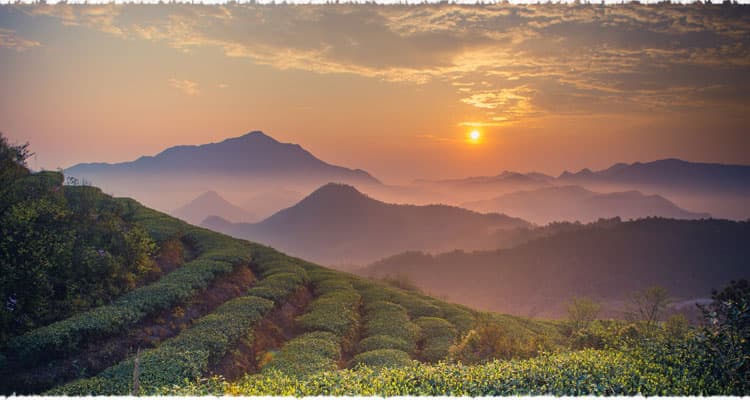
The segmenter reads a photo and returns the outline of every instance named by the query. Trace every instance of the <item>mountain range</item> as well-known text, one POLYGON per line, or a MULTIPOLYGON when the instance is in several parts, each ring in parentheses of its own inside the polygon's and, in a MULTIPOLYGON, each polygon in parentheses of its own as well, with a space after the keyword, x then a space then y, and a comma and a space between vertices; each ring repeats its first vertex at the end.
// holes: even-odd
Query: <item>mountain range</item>
POLYGON ((556 179, 560 181, 582 183, 637 184, 656 185, 693 189, 708 190, 737 191, 743 193, 750 193, 750 166, 742 165, 732 165, 713 163, 701 163, 684 161, 679 159, 663 159, 645 163, 637 162, 631 164, 621 163, 615 164, 604 170, 594 172, 589 169, 583 169, 576 173, 565 171, 556 179))
POLYGON ((495 234, 499 231, 530 227, 529 222, 497 213, 483 214, 451 206, 441 205, 416 206, 385 203, 366 196, 352 186, 339 184, 326 184, 292 207, 285 209, 258 223, 231 223, 219 217, 210 217, 201 224, 205 227, 238 237, 260 242, 301 257, 328 264, 367 263, 388 255, 408 250, 443 251, 458 248, 473 249, 497 247, 495 234))
POLYGON ((653 216, 682 219, 692 219, 709 218, 711 214, 690 212, 679 207, 664 197, 657 195, 645 195, 641 192, 632 190, 623 192, 597 193, 576 185, 552 186, 534 190, 514 192, 487 200, 465 203, 461 206, 480 212, 504 212, 538 224, 544 224, 555 221, 574 221, 589 222, 618 216, 624 219, 632 219, 653 216))
POLYGON ((410 281, 431 294, 483 309, 525 315, 557 318, 565 316, 565 300, 573 296, 593 298, 605 303, 607 314, 615 316, 631 293, 649 286, 658 285, 665 287, 676 300, 691 300, 710 297, 712 289, 723 287, 732 280, 749 276, 747 262, 750 258, 750 222, 737 222, 725 220, 678 220, 658 218, 649 218, 628 222, 613 220, 584 225, 571 224, 557 233, 533 240, 510 249, 471 252, 457 251, 436 255, 408 251, 379 261, 358 272, 366 276, 376 277, 399 276, 410 281))
POLYGON ((379 181, 366 171, 333 165, 320 160, 299 145, 280 142, 258 130, 241 136, 227 139, 220 142, 197 145, 183 145, 171 147, 153 156, 143 156, 133 161, 120 163, 87 163, 74 165, 64 170, 65 175, 88 181, 114 194, 131 196, 159 209, 172 210, 184 204, 186 198, 192 198, 208 190, 243 198, 277 188, 300 192, 308 192, 328 182, 337 182, 364 185, 380 185, 379 181))

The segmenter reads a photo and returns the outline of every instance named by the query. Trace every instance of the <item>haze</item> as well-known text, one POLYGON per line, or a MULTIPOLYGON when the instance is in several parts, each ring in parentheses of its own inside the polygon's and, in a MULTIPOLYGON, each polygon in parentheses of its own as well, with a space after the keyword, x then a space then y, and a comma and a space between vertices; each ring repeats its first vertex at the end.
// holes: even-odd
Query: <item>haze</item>
POLYGON ((430 179, 494 174, 504 170, 535 171, 558 175, 563 170, 602 169, 616 162, 644 161, 672 157, 694 161, 749 164, 750 99, 750 14, 747 7, 669 5, 413 6, 305 6, 77 5, 0 5, 0 130, 14 142, 31 142, 36 155, 31 168, 65 168, 80 162, 131 160, 177 144, 209 143, 260 129, 281 141, 297 143, 328 163, 364 169, 388 183, 404 183, 416 178, 430 179), (481 130, 481 144, 468 143, 465 136, 473 129, 481 130))

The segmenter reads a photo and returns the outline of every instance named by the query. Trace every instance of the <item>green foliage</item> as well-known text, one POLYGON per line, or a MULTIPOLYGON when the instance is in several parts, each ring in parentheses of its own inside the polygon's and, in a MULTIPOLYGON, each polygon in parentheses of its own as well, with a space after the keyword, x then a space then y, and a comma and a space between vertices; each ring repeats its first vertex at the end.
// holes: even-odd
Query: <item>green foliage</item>
POLYGON ((413 350, 412 346, 405 339, 384 335, 373 335, 375 336, 370 336, 361 340, 357 348, 359 353, 361 353, 381 349, 395 349, 408 352, 413 350))
POLYGON ((411 318, 416 318, 422 316, 431 316, 442 317, 442 310, 436 305, 434 300, 418 293, 386 286, 377 283, 360 280, 353 280, 356 289, 360 291, 366 303, 378 301, 387 301, 401 305, 407 310, 408 314, 411 318))
MULTIPOLYGON (((159 393, 177 395, 212 394, 217 395, 226 394, 252 396, 258 395, 311 396, 327 395, 392 396, 471 396, 548 395, 562 396, 581 395, 621 395, 630 396, 642 394, 647 396, 670 395, 674 396, 720 394, 720 388, 708 382, 695 365, 688 362, 689 348, 659 346, 660 351, 653 353, 651 348, 643 348, 637 352, 628 353, 616 350, 586 350, 569 353, 547 354, 527 360, 495 361, 475 366, 441 363, 434 365, 412 363, 400 357, 408 365, 400 368, 370 368, 363 366, 355 369, 309 375, 302 378, 278 373, 267 376, 248 376, 236 382, 230 383, 212 379, 207 383, 188 383, 180 387, 164 389, 159 393)), ((371 359, 386 358, 382 355, 371 359)))
POLYGON ((700 339, 701 348, 706 353, 707 367, 726 391, 722 394, 741 395, 748 395, 750 391, 750 283, 745 279, 733 282, 721 292, 713 292, 713 303, 703 309, 706 325, 701 332, 700 339))
POLYGON ((360 295, 353 288, 348 281, 341 279, 328 279, 315 283, 318 296, 308 307, 308 312, 296 319, 297 324, 305 331, 313 331, 320 330, 332 332, 339 338, 351 338, 359 320, 357 309, 360 303, 360 295))
POLYGON ((686 317, 682 314, 677 314, 670 316, 665 323, 664 326, 665 333, 669 336, 675 338, 680 339, 684 338, 687 334, 689 329, 688 321, 686 317))
POLYGON ((379 349, 358 354, 352 359, 351 364, 354 366, 367 366, 372 368, 401 367, 414 364, 408 353, 401 350, 393 349, 379 349))
POLYGON ((280 371, 288 375, 303 376, 313 374, 322 371, 335 371, 338 367, 337 362, 340 358, 340 346, 338 345, 339 337, 330 332, 323 332, 317 331, 304 334, 291 340, 284 345, 280 352, 275 355, 272 361, 265 365, 263 369, 263 373, 272 373, 272 371, 280 371))
POLYGON ((475 312, 467 307, 455 304, 444 303, 439 306, 442 309, 444 318, 452 323, 457 329, 459 334, 463 334, 473 328, 476 324, 476 319, 475 312))
POLYGON ((408 315, 402 307, 392 303, 381 301, 366 305, 365 324, 365 337, 382 335, 391 337, 405 341, 408 345, 409 353, 413 352, 419 333, 419 327, 409 320, 408 315))
POLYGON ((424 361, 433 362, 443 359, 448 355, 450 347, 456 339, 457 331, 455 327, 449 322, 442 318, 430 317, 420 317, 413 322, 420 327, 421 335, 421 340, 423 343, 423 348, 421 353, 421 357, 424 361))
POLYGON ((306 281, 306 276, 303 270, 296 270, 292 264, 287 268, 276 268, 271 270, 267 270, 267 274, 262 281, 258 282, 255 286, 249 289, 248 294, 268 299, 277 302, 285 298, 295 289, 306 281), (285 272, 287 271, 295 271, 293 272, 285 272))
POLYGON ((7 347, 11 353, 17 355, 24 364, 33 365, 44 359, 72 353, 88 339, 106 336, 122 332, 125 328, 139 321, 153 312, 167 308, 189 298, 198 291, 208 286, 217 275, 231 271, 233 265, 223 262, 198 259, 188 263, 182 268, 176 270, 153 284, 141 287, 117 299, 113 304, 96 308, 69 318, 29 332, 10 341, 7 347))
POLYGON ((475 364, 498 359, 528 358, 539 354, 540 350, 549 349, 548 337, 531 333, 527 330, 521 330, 511 324, 503 324, 491 318, 486 318, 480 322, 476 328, 469 331, 463 338, 450 348, 449 355, 450 359, 467 364, 475 364))
MULTIPOLYGON (((222 357, 237 340, 251 331, 251 326, 258 321, 274 307, 271 301, 251 296, 231 300, 219 307, 212 313, 201 318, 190 328, 156 348, 142 353, 140 359, 140 382, 142 390, 147 393, 159 387, 177 384, 187 379, 196 379, 206 372, 210 363, 222 357)), ((82 395, 124 395, 130 393, 132 382, 133 360, 130 359, 107 369, 94 378, 79 380, 50 391, 49 394, 82 395)))
POLYGON ((91 187, 64 187, 62 175, 54 171, 26 175, 12 182, 3 195, 4 202, 0 205, 0 300, 12 306, 0 308, 0 340, 4 341, 22 332, 57 321, 79 312, 105 304, 160 274, 158 268, 151 258, 157 248, 149 233, 132 220, 122 203, 91 187))
POLYGON ((573 297, 569 302, 567 306, 569 323, 574 334, 575 333, 583 329, 587 329, 596 318, 601 309, 601 304, 591 299, 583 297, 573 297))

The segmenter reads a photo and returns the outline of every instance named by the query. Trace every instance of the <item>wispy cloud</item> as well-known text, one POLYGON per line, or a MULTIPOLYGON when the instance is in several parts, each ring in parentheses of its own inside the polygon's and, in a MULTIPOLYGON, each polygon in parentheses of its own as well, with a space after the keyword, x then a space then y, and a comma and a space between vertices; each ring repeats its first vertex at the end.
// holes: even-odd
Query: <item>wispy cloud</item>
POLYGON ((41 46, 41 43, 37 41, 24 38, 17 35, 15 31, 7 29, 0 28, 0 47, 13 49, 19 52, 21 52, 31 48, 41 46))
MULTIPOLYGON (((449 82, 455 89, 456 101, 484 111, 486 119, 474 123, 507 124, 547 113, 576 113, 614 107, 624 112, 719 106, 715 99, 723 97, 741 98, 746 105, 750 99, 750 16, 740 9, 686 5, 641 6, 631 4, 602 7, 597 5, 481 6, 453 5, 411 7, 358 5, 324 6, 164 6, 145 16, 136 6, 114 5, 87 6, 58 4, 54 6, 21 6, 32 14, 59 18, 65 25, 80 25, 121 37, 161 42, 185 53, 203 47, 219 48, 226 57, 241 57, 282 70, 297 69, 324 74, 343 73, 407 83, 449 82)), ((195 82, 170 80, 171 85, 190 95, 199 93, 195 82)))
POLYGON ((199 94, 198 83, 193 81, 187 80, 180 80, 173 78, 169 78, 168 82, 170 86, 181 91, 185 94, 191 96, 199 94))

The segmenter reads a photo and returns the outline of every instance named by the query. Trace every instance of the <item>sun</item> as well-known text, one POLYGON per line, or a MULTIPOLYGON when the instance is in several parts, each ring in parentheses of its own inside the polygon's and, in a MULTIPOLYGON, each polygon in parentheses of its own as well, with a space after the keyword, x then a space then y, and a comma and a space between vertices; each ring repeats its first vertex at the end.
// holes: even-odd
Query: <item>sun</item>
POLYGON ((474 144, 479 143, 479 142, 481 138, 481 133, 480 131, 475 129, 470 132, 469 131, 468 138, 469 142, 474 144))

